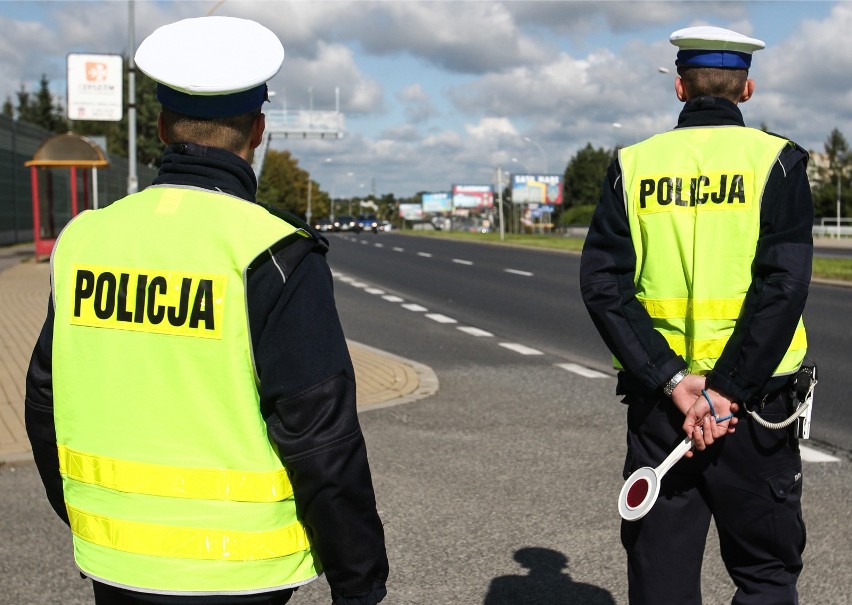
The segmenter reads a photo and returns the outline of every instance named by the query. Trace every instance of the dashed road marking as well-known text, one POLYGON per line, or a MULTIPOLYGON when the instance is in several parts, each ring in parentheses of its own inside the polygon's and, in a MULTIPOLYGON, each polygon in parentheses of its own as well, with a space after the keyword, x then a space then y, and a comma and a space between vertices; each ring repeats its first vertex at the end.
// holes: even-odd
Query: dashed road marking
POLYGON ((542 355, 543 353, 536 349, 517 343, 499 343, 500 346, 516 352, 522 355, 542 355))
POLYGON ((508 268, 504 269, 505 272, 517 275, 530 277, 529 276, 534 276, 534 273, 526 271, 519 270, 508 268))
POLYGON ((384 244, 380 243, 375 243, 374 246, 378 248, 383 248, 384 246, 384 244))
POLYGON ((437 313, 430 314, 426 314, 425 317, 442 324, 453 324, 458 323, 456 319, 437 313))
POLYGON ((418 252, 417 255, 422 257, 431 258, 433 254, 429 253, 423 252, 418 252))
POLYGON ((478 337, 493 337, 493 334, 489 332, 475 327, 469 326, 461 326, 457 328, 457 329, 470 335, 478 337))
POLYGON ((381 295, 385 294, 385 291, 377 288, 366 288, 365 291, 366 292, 373 295, 381 295))
POLYGON ((383 299, 389 302, 395 303, 399 303, 404 301, 404 299, 398 296, 392 295, 386 295, 381 297, 383 298, 383 299))
POLYGON ((458 264, 465 265, 469 266, 475 264, 471 261, 460 259, 454 259, 456 258, 452 259, 452 262, 458 264))
POLYGON ((829 455, 807 446, 801 444, 801 440, 799 448, 802 460, 808 462, 840 462, 839 458, 829 455))
POLYGON ((402 307, 410 311, 417 312, 425 312, 429 310, 425 307, 414 303, 410 303, 408 304, 403 304, 402 307))
POLYGON ((605 378, 609 375, 574 363, 564 363, 562 364, 555 364, 559 367, 573 373, 590 378, 605 378))
POLYGON ((405 251, 404 248, 398 247, 393 247, 392 250, 396 252, 403 252, 405 251))
POLYGON ((368 287, 368 284, 367 284, 363 282, 353 280, 349 282, 351 286, 361 289, 368 287))

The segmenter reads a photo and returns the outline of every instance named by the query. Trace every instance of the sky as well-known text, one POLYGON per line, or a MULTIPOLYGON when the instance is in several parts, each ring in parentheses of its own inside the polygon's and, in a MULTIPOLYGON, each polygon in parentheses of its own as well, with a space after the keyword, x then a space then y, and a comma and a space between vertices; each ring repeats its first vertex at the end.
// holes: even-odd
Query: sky
POLYGON ((742 108, 747 124, 785 135, 809 150, 822 151, 830 132, 837 127, 850 141, 852 123, 852 1, 568 1, 422 1, 418 0, 300 1, 199 0, 25 1, 0 0, 0 98, 13 97, 22 85, 35 92, 44 73, 64 107, 67 53, 126 53, 157 27, 180 19, 211 14, 257 20, 279 35, 286 53, 282 69, 268 84, 275 94, 266 109, 294 111, 335 111, 338 98, 344 131, 340 139, 298 140, 272 135, 271 148, 290 151, 325 191, 336 197, 390 193, 403 198, 424 191, 447 191, 455 184, 495 184, 498 167, 507 173, 561 174, 573 155, 588 144, 606 148, 630 144, 675 126, 681 106, 673 91, 675 48, 667 41, 672 31, 694 25, 718 25, 766 41, 766 49, 755 53, 750 76, 757 82, 754 96, 742 108), (132 5, 135 44, 131 44, 130 17, 132 5))

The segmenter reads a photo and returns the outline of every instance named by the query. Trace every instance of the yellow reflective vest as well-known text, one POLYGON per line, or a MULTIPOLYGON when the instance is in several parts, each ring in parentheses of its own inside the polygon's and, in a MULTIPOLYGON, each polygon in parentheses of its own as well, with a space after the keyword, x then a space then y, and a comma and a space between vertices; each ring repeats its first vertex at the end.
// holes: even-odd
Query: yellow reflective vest
MULTIPOLYGON (((756 251, 760 228, 760 209, 764 188, 773 164, 788 141, 755 129, 732 126, 675 129, 619 151, 619 160, 622 172, 625 207, 637 260, 634 281, 638 298, 652 318, 655 329, 663 335, 673 350, 687 361, 689 372, 706 374, 714 367, 735 327, 752 277, 751 267, 756 251)), ((790 374, 799 367, 808 346, 801 318, 795 335, 775 374, 790 374)))
POLYGON ((257 205, 228 195, 193 188, 151 187, 100 210, 81 213, 63 230, 52 255, 55 315, 53 348, 54 412, 62 478, 77 565, 88 577, 143 592, 174 594, 227 594, 265 592, 307 583, 319 574, 306 533, 296 514, 292 487, 261 415, 246 307, 246 271, 252 261, 265 251, 303 233, 257 205))

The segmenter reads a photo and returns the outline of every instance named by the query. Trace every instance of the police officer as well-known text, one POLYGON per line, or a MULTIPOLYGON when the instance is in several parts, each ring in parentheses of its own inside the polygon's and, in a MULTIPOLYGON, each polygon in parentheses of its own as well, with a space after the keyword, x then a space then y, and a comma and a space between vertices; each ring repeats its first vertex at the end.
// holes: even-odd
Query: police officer
POLYGON ((52 301, 27 374, 26 421, 34 455, 50 501, 59 516, 71 526, 77 567, 93 581, 95 603, 284 604, 298 587, 326 574, 334 604, 372 605, 383 600, 388 569, 382 525, 378 516, 365 445, 356 413, 354 373, 334 303, 330 271, 325 260, 327 242, 303 224, 282 217, 256 201, 256 179, 249 162, 263 135, 266 82, 279 71, 285 53, 276 35, 256 22, 222 16, 180 21, 158 29, 139 45, 137 66, 158 83, 160 139, 167 145, 155 184, 102 209, 80 214, 65 228, 52 254, 52 301))
POLYGON ((581 258, 581 291, 590 315, 614 357, 619 372, 617 390, 627 407, 628 443, 624 477, 642 466, 657 466, 686 434, 694 439, 695 449, 663 478, 660 498, 646 517, 634 522, 622 521, 621 539, 627 555, 630 603, 701 604, 700 571, 709 524, 714 518, 720 539, 721 555, 736 588, 734 604, 789 604, 798 602, 796 586, 806 538, 800 508, 802 472, 797 440, 790 430, 771 430, 759 425, 743 409, 758 410, 764 419, 781 419, 790 413, 789 381, 804 359, 807 343, 801 319, 811 274, 813 206, 806 174, 807 152, 782 137, 745 127, 738 105, 753 96, 754 82, 747 77, 753 52, 764 47, 764 42, 718 27, 694 27, 673 32, 671 42, 678 47, 675 92, 684 105, 675 129, 623 149, 609 168, 581 258))

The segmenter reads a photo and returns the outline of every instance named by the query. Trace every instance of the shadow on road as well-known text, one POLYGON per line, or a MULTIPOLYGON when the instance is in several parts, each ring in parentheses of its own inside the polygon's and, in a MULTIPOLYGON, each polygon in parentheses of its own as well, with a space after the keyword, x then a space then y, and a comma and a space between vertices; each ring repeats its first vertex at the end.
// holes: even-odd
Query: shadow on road
POLYGON ((512 558, 529 571, 527 575, 514 575, 498 577, 492 580, 483 605, 614 605, 615 601, 607 590, 594 585, 576 582, 564 571, 568 565, 568 557, 559 551, 538 547, 530 547, 517 550, 512 558))

